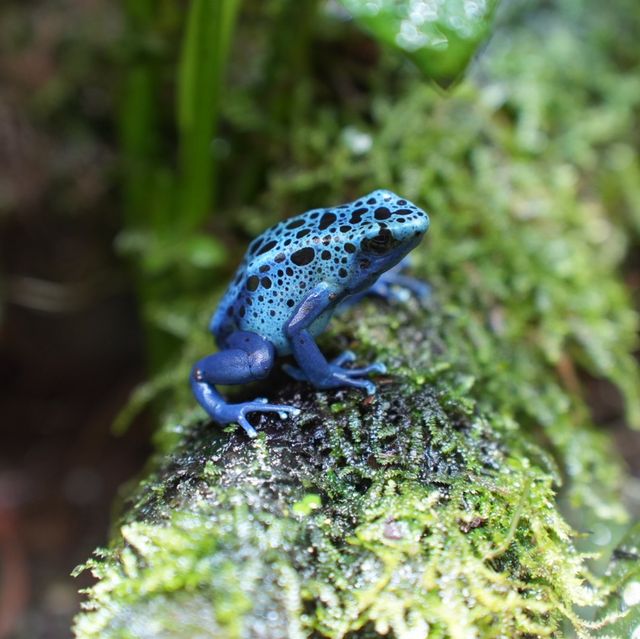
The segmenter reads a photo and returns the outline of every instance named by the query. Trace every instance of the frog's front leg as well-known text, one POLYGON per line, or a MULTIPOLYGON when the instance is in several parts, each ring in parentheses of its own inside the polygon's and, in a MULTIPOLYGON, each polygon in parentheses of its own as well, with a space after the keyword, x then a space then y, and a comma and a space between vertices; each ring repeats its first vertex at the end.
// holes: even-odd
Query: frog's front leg
POLYGON ((265 378, 273 367, 275 359, 275 348, 271 342, 252 332, 238 331, 228 337, 221 351, 202 359, 194 366, 191 376, 191 385, 193 393, 200 404, 211 417, 220 424, 239 423, 251 438, 258 434, 248 421, 246 415, 253 412, 276 412, 284 419, 290 414, 297 415, 301 411, 293 406, 271 404, 263 398, 237 404, 228 404, 216 390, 215 384, 243 384, 265 378))
POLYGON ((383 363, 377 363, 361 368, 344 368, 343 363, 353 361, 354 356, 349 350, 329 363, 321 352, 309 330, 314 321, 334 304, 335 294, 328 285, 322 284, 314 289, 300 304, 285 326, 285 332, 290 343, 293 354, 300 368, 287 365, 283 369, 295 379, 309 382, 318 388, 325 389, 349 386, 362 388, 369 394, 374 394, 376 389, 375 384, 369 380, 358 379, 373 372, 383 373, 387 371, 383 363))

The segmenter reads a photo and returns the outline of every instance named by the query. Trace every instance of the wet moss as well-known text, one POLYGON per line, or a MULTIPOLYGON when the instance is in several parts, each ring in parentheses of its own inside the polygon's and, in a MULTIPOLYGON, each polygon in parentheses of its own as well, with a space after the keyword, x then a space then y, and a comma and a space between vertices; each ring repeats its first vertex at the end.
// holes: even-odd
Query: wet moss
MULTIPOLYGON (((393 366, 389 375, 378 380, 379 394, 371 400, 354 391, 315 392, 303 385, 281 381, 273 398, 301 406, 304 415, 285 422, 261 417, 259 439, 252 441, 239 429, 226 433, 207 422, 192 423, 170 458, 158 458, 158 468, 136 493, 111 550, 88 564, 100 580, 90 592, 88 611, 78 618, 76 632, 79 637, 159 637, 188 636, 245 637, 316 636, 357 637, 391 632, 398 637, 455 637, 477 632, 486 637, 552 633, 566 616, 582 627, 571 606, 596 602, 582 556, 574 549, 571 530, 557 511, 552 473, 538 462, 545 457, 508 419, 481 409, 473 398, 469 377, 454 367, 445 368, 442 338, 429 318, 442 311, 433 299, 425 310, 413 302, 392 309, 393 325, 383 319, 390 310, 381 303, 369 303, 345 316, 342 323, 360 327, 359 351, 364 358, 383 357, 393 366)), ((336 344, 353 338, 345 332, 333 336, 336 344)))

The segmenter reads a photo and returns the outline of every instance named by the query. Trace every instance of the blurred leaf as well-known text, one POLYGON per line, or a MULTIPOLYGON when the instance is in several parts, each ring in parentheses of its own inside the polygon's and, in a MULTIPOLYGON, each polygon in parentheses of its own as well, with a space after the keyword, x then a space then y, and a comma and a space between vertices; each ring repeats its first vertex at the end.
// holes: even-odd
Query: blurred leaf
POLYGON ((181 158, 181 181, 180 190, 181 200, 180 221, 187 229, 196 227, 208 213, 213 199, 214 169, 214 158, 211 148, 218 118, 226 59, 240 0, 193 0, 189 11, 179 70, 178 113, 178 124, 180 132, 181 158))
POLYGON ((193 234, 184 239, 169 238, 149 232, 134 230, 130 230, 121 232, 116 240, 116 248, 120 253, 134 258, 142 267, 145 272, 150 275, 155 275, 189 266, 199 269, 210 269, 223 264, 227 256, 224 246, 215 238, 200 234, 193 234))
POLYGON ((616 618, 614 622, 604 626, 598 636, 605 637, 626 637, 633 639, 640 637, 640 521, 632 527, 614 553, 609 571, 609 580, 613 587, 612 593, 598 615, 602 620, 612 616, 616 618))
POLYGON ((220 242, 211 237, 200 235, 190 236, 190 238, 185 244, 185 255, 193 265, 199 268, 209 268, 220 265, 225 261, 226 253, 220 242))
POLYGON ((123 67, 118 116, 119 138, 121 150, 121 177, 124 218, 125 223, 130 226, 144 225, 159 228, 171 223, 174 205, 172 173, 163 157, 163 102, 157 98, 161 91, 168 49, 171 45, 171 35, 175 25, 165 20, 166 9, 171 3, 163 3, 164 11, 152 0, 122 0, 126 25, 122 41, 120 45, 123 67))
POLYGON ((489 33, 498 0, 368 0, 339 0, 358 22, 379 40, 396 48, 412 59, 424 73, 445 88, 454 83, 466 68, 476 50, 489 33))

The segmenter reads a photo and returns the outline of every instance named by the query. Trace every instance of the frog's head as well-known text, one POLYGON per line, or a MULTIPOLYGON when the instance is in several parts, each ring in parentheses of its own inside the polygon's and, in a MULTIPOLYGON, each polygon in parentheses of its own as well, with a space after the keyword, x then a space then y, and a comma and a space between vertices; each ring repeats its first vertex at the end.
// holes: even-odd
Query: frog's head
POLYGON ((358 239, 353 272, 357 272, 357 288, 361 288, 397 264, 413 249, 417 246, 429 227, 429 219, 426 213, 410 202, 387 190, 377 190, 359 200, 365 204, 366 211, 363 212, 357 232, 358 239))

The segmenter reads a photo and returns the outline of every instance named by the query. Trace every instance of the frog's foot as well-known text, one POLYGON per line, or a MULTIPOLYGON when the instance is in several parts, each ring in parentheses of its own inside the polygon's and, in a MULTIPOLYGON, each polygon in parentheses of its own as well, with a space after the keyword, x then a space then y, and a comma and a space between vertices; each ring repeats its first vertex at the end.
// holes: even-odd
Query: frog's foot
POLYGON ((341 364, 353 362, 356 358, 354 352, 346 351, 326 364, 326 368, 321 375, 309 375, 299 368, 291 365, 283 365, 285 372, 298 381, 303 381, 311 383, 318 388, 325 389, 344 387, 354 387, 364 389, 369 396, 376 392, 376 385, 371 381, 358 378, 374 373, 384 373, 388 370, 383 363, 377 362, 365 367, 355 368, 346 368, 341 364))
POLYGON ((346 350, 328 363, 332 364, 330 365, 340 366, 345 363, 350 363, 356 360, 356 354, 349 350, 346 350))
POLYGON ((423 301, 431 295, 431 287, 417 278, 402 274, 410 265, 410 257, 405 257, 401 262, 382 274, 376 282, 366 290, 349 297, 339 305, 339 310, 343 310, 359 302, 365 297, 372 295, 383 299, 388 302, 394 303, 398 302, 404 303, 412 296, 416 297, 419 301, 423 301))
POLYGON ((366 293, 380 297, 390 302, 406 302, 412 295, 422 302, 429 297, 431 290, 430 286, 416 278, 398 273, 390 272, 381 277, 366 293))
POLYGON ((431 293, 431 286, 428 284, 418 279, 411 276, 399 274, 395 276, 392 285, 400 288, 400 290, 408 291, 420 301, 423 301, 430 297, 431 293))
POLYGON ((251 438, 257 435, 255 428, 248 422, 247 415, 254 412, 267 413, 278 413, 281 418, 299 414, 299 409, 288 405, 269 404, 265 397, 238 404, 228 404, 216 389, 216 384, 237 384, 246 383, 265 378, 273 367, 275 355, 275 348, 271 342, 254 333, 243 331, 237 331, 228 337, 222 350, 199 361, 193 368, 190 380, 193 393, 202 407, 212 419, 221 424, 239 423, 251 438))
POLYGON ((321 352, 308 328, 329 306, 332 301, 332 290, 324 283, 309 292, 289 321, 285 326, 285 332, 289 340, 292 352, 300 369, 287 365, 284 371, 296 379, 308 381, 318 389, 327 389, 345 387, 362 388, 370 395, 375 393, 376 387, 372 381, 360 378, 372 373, 387 371, 383 364, 377 363, 361 368, 347 368, 341 365, 354 360, 354 354, 347 352, 328 362, 321 352))
POLYGON ((385 364, 381 362, 375 362, 369 366, 357 368, 344 369, 341 364, 354 362, 357 356, 351 351, 347 350, 329 362, 329 365, 337 368, 341 368, 342 370, 351 374, 364 375, 372 373, 379 373, 383 374, 387 372, 387 369, 385 364))
POLYGON ((218 407, 214 416, 215 420, 221 423, 238 423, 246 432, 251 437, 256 437, 258 433, 247 419, 247 415, 254 412, 267 413, 277 413, 281 419, 286 419, 289 415, 296 416, 300 414, 300 409, 288 405, 270 404, 266 398, 256 398, 255 400, 236 404, 227 404, 218 407))

